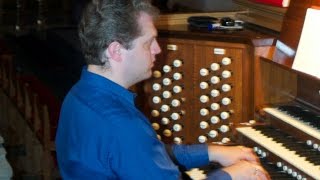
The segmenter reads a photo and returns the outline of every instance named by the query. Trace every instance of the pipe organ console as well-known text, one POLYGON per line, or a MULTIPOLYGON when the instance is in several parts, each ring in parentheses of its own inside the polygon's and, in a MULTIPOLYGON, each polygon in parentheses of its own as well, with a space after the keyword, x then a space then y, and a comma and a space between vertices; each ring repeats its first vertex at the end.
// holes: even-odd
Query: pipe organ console
POLYGON ((246 46, 242 44, 191 40, 171 38, 169 39, 159 39, 162 46, 162 53, 156 62, 152 78, 144 84, 145 92, 148 92, 149 116, 155 129, 162 140, 171 143, 195 143, 222 142, 226 143, 232 140, 232 128, 242 117, 242 107, 246 105, 242 98, 242 93, 243 89, 242 84, 243 77, 242 72, 243 61, 246 61, 246 46))
MULTIPOLYGON (((286 14, 280 36, 261 34, 256 31, 245 30, 238 32, 225 33, 217 32, 196 32, 189 29, 181 30, 159 30, 160 42, 163 51, 159 56, 154 69, 153 77, 143 84, 143 90, 146 96, 143 110, 150 120, 160 139, 167 143, 187 144, 192 143, 239 143, 253 148, 260 158, 263 165, 270 174, 272 179, 295 179, 299 180, 320 179, 320 79, 298 71, 291 69, 294 57, 286 52, 287 48, 295 52, 298 44, 306 10, 313 5, 320 6, 320 1, 314 0, 303 1, 292 0, 286 14), (294 27, 295 31, 289 30, 294 27)), ((202 179, 206 176, 201 175, 192 179, 202 179)), ((203 172, 207 171, 209 167, 205 167, 203 172)))
POLYGON ((261 158, 262 162, 273 164, 277 171, 279 171, 293 179, 303 180, 308 179, 320 179, 320 163, 319 165, 320 151, 319 145, 320 141, 320 79, 316 77, 295 70, 291 68, 293 63, 294 57, 289 55, 284 49, 292 49, 294 52, 297 48, 304 19, 304 17, 296 17, 297 13, 305 15, 306 9, 314 5, 319 6, 320 1, 292 1, 286 15, 286 20, 274 51, 272 52, 273 56, 266 56, 258 57, 255 65, 256 74, 255 75, 255 99, 254 103, 255 117, 263 123, 248 127, 236 127, 238 141, 254 148, 254 149, 261 158), (295 32, 288 33, 293 26, 297 29, 295 32))

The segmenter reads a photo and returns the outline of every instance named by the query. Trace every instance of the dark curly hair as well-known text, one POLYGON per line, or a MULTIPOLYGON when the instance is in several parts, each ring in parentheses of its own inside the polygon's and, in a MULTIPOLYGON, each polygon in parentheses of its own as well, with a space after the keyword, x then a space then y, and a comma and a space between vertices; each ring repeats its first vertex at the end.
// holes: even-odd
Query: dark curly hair
POLYGON ((82 50, 87 64, 100 65, 106 66, 109 63, 107 59, 103 57, 103 53, 110 43, 116 41, 122 44, 127 49, 131 49, 132 41, 141 35, 141 30, 137 20, 141 11, 149 14, 154 18, 158 16, 159 10, 153 6, 149 0, 92 0, 87 6, 82 16, 79 26, 79 34, 82 50))

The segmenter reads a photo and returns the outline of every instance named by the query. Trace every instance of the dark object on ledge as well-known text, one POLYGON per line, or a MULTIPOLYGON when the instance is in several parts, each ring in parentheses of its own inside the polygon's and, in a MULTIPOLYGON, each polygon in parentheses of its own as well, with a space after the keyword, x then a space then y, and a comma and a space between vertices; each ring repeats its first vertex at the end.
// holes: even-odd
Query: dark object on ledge
POLYGON ((235 24, 235 20, 229 17, 224 17, 220 19, 220 22, 222 26, 234 26, 235 24))
POLYGON ((217 18, 209 16, 192 16, 188 18, 187 21, 190 26, 192 26, 200 28, 206 28, 210 25, 215 23, 219 20, 217 18))

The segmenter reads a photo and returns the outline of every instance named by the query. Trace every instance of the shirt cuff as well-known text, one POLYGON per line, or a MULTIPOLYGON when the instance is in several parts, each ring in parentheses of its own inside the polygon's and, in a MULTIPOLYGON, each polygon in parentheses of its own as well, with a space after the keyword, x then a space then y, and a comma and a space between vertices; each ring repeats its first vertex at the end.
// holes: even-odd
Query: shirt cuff
POLYGON ((204 166, 209 164, 208 149, 208 148, 207 144, 197 144, 193 145, 173 145, 172 149, 175 156, 178 162, 186 168, 189 169, 193 168, 198 167, 204 166))
POLYGON ((207 174, 207 179, 205 180, 232 180, 231 176, 226 172, 220 169, 215 171, 214 171, 207 174))

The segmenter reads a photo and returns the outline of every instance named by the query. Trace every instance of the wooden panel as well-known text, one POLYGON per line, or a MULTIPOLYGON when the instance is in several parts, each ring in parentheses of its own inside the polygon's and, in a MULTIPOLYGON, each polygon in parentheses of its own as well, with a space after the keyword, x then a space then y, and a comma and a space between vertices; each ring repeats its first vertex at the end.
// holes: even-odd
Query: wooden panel
POLYGON ((282 24, 283 19, 287 8, 276 7, 268 5, 252 2, 254 1, 248 0, 233 0, 235 6, 241 9, 247 10, 247 12, 243 13, 238 13, 236 17, 247 22, 262 26, 276 31, 280 32, 282 24))
POLYGON ((320 79, 313 76, 308 75, 298 72, 298 88, 297 101, 299 101, 314 109, 319 112, 320 110, 320 79))
POLYGON ((284 43, 290 47, 295 50, 297 49, 301 34, 306 13, 307 8, 309 8, 312 6, 320 6, 320 0, 291 0, 290 5, 285 16, 282 27, 280 37, 279 39, 284 43))
POLYGON ((230 132, 225 133, 220 131, 222 126, 229 127, 231 132, 232 126, 241 122, 242 120, 242 108, 249 109, 247 104, 243 104, 243 96, 242 92, 243 86, 243 76, 242 71, 244 48, 233 48, 232 44, 224 43, 214 43, 208 44, 197 45, 195 51, 195 60, 197 63, 195 69, 196 82, 194 91, 196 100, 194 106, 195 107, 194 118, 192 125, 197 130, 197 136, 193 137, 193 141, 196 142, 198 136, 209 134, 210 130, 214 130, 220 134, 215 138, 209 138, 210 141, 221 141, 225 138, 230 138, 230 132), (200 76, 199 73, 201 68, 209 69, 210 71, 209 76, 200 76), (210 87, 207 89, 202 89, 198 88, 201 82, 209 82, 210 87), (215 71, 210 70, 210 67, 212 63, 216 63, 220 65, 220 70, 215 71), (223 71, 230 71, 233 75, 229 78, 223 78, 221 75, 223 71), (206 103, 201 103, 199 99, 203 95, 210 97, 210 101, 206 103), (214 125, 210 120, 212 116, 220 117, 220 122, 214 125), (223 65, 222 60, 226 57, 231 58, 231 64, 227 65, 223 65), (223 85, 229 85, 232 87, 231 91, 225 92, 221 89, 223 85), (218 90, 221 94, 215 98, 211 96, 211 90, 218 90), (210 83, 212 77, 220 77, 220 82, 216 84, 210 83), (231 98, 231 104, 227 105, 221 103, 223 98, 231 98), (200 109, 204 109, 209 109, 209 114, 205 116, 200 115, 200 109), (208 122, 209 127, 205 129, 200 129, 200 122, 208 122), (230 113, 230 117, 226 119, 221 119, 221 112, 230 113), (225 54, 215 54, 214 49, 221 49, 225 50, 225 54), (210 106, 214 103, 219 104, 220 108, 216 110, 212 110, 210 106))
POLYGON ((252 95, 252 91, 250 78, 252 78, 251 72, 252 72, 248 46, 243 44, 196 40, 172 38, 160 38, 160 44, 163 52, 158 57, 154 70, 159 76, 146 81, 143 85, 144 98, 149 100, 143 106, 144 113, 148 116, 161 139, 167 143, 175 142, 174 138, 181 138, 185 144, 194 143, 199 143, 198 138, 201 136, 206 137, 208 142, 219 142, 226 138, 231 140, 233 137, 233 130, 235 125, 248 120, 249 116, 253 117, 252 95), (173 74, 177 72, 181 73, 183 77, 181 80, 173 80, 173 74), (173 67, 173 61, 178 59, 182 61, 182 67, 173 67), (221 89, 223 84, 228 84, 232 87, 230 91, 225 92, 221 89), (179 107, 173 107, 171 103, 173 99, 180 100, 181 104, 179 107), (222 78, 222 72, 226 70, 232 73, 230 78, 222 78), (231 64, 225 65, 221 62, 224 57, 231 58, 231 64), (175 93, 172 88, 177 85, 182 87, 182 93, 175 93), (222 104, 222 98, 231 98, 231 104, 227 105, 222 104), (221 119, 221 112, 230 113, 230 118, 225 119, 221 119), (218 137, 209 137, 208 133, 212 130, 217 131, 218 137), (211 97, 211 91, 215 89, 221 93, 216 97, 211 97), (177 113, 182 117, 176 121, 171 117, 172 113, 177 113), (172 84, 168 85, 164 85, 163 81, 166 77, 172 80, 172 84), (208 88, 200 89, 200 82, 208 82, 208 88), (163 67, 168 64, 173 70, 169 72, 164 72, 163 67), (214 75, 221 80, 215 84, 210 81, 214 75), (166 91, 171 92, 172 96, 167 99, 162 95, 166 91), (217 70, 210 69, 213 63, 219 64, 220 68, 217 70), (173 126, 177 124, 181 125, 182 131, 175 131, 173 126), (220 120, 216 123, 212 123, 211 116, 217 116, 220 120), (208 74, 204 76, 199 73, 202 68, 208 70, 208 74), (208 102, 201 102, 199 98, 203 95, 207 96, 208 102), (151 87, 157 83, 161 86, 161 90, 155 90, 151 87), (218 104, 221 108, 214 110, 210 107, 214 103, 218 104), (201 109, 207 109, 209 114, 203 115, 199 114, 201 109), (165 112, 160 109, 164 105, 168 105, 170 110, 165 112), (159 97, 161 100, 160 104, 153 102, 153 97, 159 97), (175 46, 177 50, 167 50, 168 44, 171 47, 175 46), (230 129, 226 132, 221 131, 222 126, 230 129), (163 118, 167 118, 169 124, 163 124, 163 118), (200 127, 201 122, 206 123, 207 127, 200 127))
POLYGON ((262 107, 274 104, 285 103, 293 101, 297 94, 297 75, 291 72, 291 69, 284 66, 280 66, 280 65, 274 62, 269 59, 262 58, 258 68, 260 70, 255 73, 255 77, 260 79, 259 81, 255 81, 255 87, 257 87, 255 94, 255 108, 258 112, 262 107))
POLYGON ((193 71, 192 67, 194 66, 193 55, 193 44, 189 41, 188 43, 184 40, 160 39, 159 43, 162 49, 162 53, 158 57, 154 68, 154 72, 158 72, 161 76, 152 78, 146 81, 144 85, 144 90, 145 94, 148 99, 148 106, 144 108, 145 114, 147 114, 152 123, 161 124, 160 129, 157 130, 157 133, 161 136, 163 141, 169 143, 173 141, 173 137, 180 137, 187 138, 182 132, 188 132, 188 125, 184 124, 192 117, 191 110, 193 102, 193 96, 192 92, 193 86, 192 82, 193 76, 193 71), (183 131, 175 132, 173 130, 173 124, 179 124, 183 127, 183 131), (171 103, 173 99, 181 100, 181 105, 178 107, 172 107, 171 103), (183 77, 181 80, 173 80, 173 73, 181 73, 183 77), (181 67, 173 67, 173 60, 179 60, 183 63, 181 67), (180 86, 182 89, 181 93, 173 93, 173 86, 180 86), (175 112, 180 115, 180 119, 176 120, 172 120, 171 114, 175 112), (170 110, 166 112, 161 111, 161 106, 168 105, 170 108, 170 110), (169 72, 164 72, 162 68, 166 65, 173 69, 169 72), (154 90, 152 86, 156 83, 161 86, 161 90, 154 90), (159 97, 161 100, 161 102, 157 104, 153 102, 153 97, 159 97), (172 81, 172 83, 168 85, 164 85, 163 80, 166 78, 172 81), (167 98, 163 94, 165 91, 172 94, 172 96, 167 98), (167 125, 162 123, 163 117, 170 121, 167 125), (153 116, 151 113, 153 111, 158 111, 160 115, 156 116, 153 112, 153 116), (169 48, 176 48, 176 50, 172 49, 169 48), (172 135, 168 134, 170 131, 172 135))

